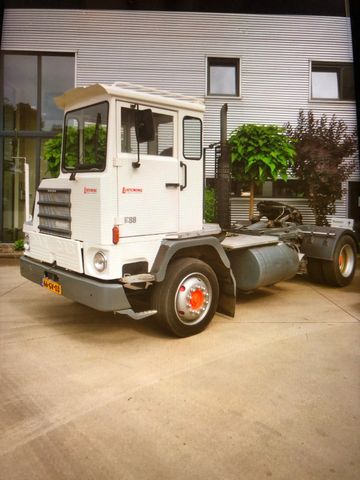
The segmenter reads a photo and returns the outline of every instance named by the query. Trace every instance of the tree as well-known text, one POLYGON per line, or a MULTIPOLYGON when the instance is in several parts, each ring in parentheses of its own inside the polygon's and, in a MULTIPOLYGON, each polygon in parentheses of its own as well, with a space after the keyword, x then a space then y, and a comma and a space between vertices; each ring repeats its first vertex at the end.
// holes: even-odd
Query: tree
POLYGON ((332 215, 336 212, 335 201, 341 199, 346 190, 343 187, 343 182, 348 179, 355 167, 354 161, 345 161, 345 159, 355 154, 357 147, 357 137, 355 129, 352 134, 347 134, 347 126, 343 120, 338 120, 334 114, 329 121, 324 113, 320 119, 315 119, 312 110, 306 114, 301 110, 298 115, 297 124, 294 128, 289 123, 286 125, 287 135, 295 141, 296 149, 296 156, 293 169, 296 176, 300 181, 304 192, 308 199, 308 204, 315 214, 316 225, 328 225, 327 215, 332 215))
POLYGON ((253 215, 254 205, 254 193, 255 185, 260 185, 269 179, 276 180, 280 178, 286 181, 288 176, 288 169, 292 165, 295 154, 295 150, 292 139, 286 135, 285 129, 281 127, 273 125, 265 125, 245 124, 235 129, 231 134, 229 140, 231 147, 231 165, 232 177, 246 186, 250 187, 250 195, 249 218, 251 219, 253 215))

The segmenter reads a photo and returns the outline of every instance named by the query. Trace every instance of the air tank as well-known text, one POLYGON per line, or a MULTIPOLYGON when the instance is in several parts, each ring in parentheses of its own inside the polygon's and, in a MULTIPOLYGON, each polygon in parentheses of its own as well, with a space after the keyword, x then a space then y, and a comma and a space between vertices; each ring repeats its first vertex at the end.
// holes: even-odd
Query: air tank
POLYGON ((291 278, 297 273, 299 265, 299 257, 297 251, 283 243, 275 245, 254 247, 247 249, 238 249, 227 252, 236 281, 237 289, 244 291, 254 290, 260 287, 271 285, 277 282, 291 278))

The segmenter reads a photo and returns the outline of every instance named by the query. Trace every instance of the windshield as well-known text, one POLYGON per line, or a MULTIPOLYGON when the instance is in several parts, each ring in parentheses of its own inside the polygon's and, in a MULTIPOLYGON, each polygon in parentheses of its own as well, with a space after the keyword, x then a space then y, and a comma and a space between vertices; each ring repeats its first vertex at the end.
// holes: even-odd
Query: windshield
POLYGON ((75 171, 79 170, 86 171, 104 171, 106 164, 106 151, 108 120, 108 111, 109 107, 108 102, 103 102, 87 107, 71 111, 66 114, 65 119, 63 158, 63 169, 66 171, 75 171))

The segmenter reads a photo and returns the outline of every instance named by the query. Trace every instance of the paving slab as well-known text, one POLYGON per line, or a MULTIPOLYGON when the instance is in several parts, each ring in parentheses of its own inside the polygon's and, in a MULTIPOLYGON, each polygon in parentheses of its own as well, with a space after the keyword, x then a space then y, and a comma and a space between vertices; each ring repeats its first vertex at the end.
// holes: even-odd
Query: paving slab
POLYGON ((168 479, 300 479, 359 479, 360 472, 360 269, 350 286, 340 289, 311 284, 304 275, 245 296, 239 294, 235 318, 231 319, 217 314, 207 330, 199 335, 184 339, 172 339, 157 329, 150 318, 137 322, 123 316, 97 312, 44 290, 20 277, 17 259, 0 259, 0 478, 5 480, 42 479, 127 479, 131 480, 168 479))

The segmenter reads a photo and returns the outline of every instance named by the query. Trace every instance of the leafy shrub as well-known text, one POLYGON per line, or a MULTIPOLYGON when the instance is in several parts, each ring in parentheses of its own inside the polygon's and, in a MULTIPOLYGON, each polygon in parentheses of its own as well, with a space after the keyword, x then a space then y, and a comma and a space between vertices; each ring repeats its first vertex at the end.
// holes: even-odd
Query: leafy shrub
MULTIPOLYGON (((83 152, 82 160, 88 165, 95 165, 98 163, 103 164, 106 156, 106 135, 107 129, 100 125, 97 130, 95 125, 86 125, 83 131, 83 152)), ((46 141, 44 145, 44 158, 47 163, 47 170, 52 177, 57 177, 60 171, 61 157, 62 133, 60 133, 55 137, 46 141)), ((66 130, 66 149, 65 164, 67 168, 73 168, 77 165, 79 154, 79 132, 78 128, 69 125, 66 130)))
POLYGON ((23 239, 19 239, 14 242, 14 250, 16 251, 20 251, 24 250, 24 241, 23 239))
POLYGON ((211 223, 215 221, 215 207, 216 203, 215 194, 215 190, 212 188, 207 187, 205 190, 205 208, 204 215, 206 224, 207 223, 211 223))
POLYGON ((51 177, 58 177, 60 170, 61 154, 61 150, 62 134, 60 133, 53 138, 48 140, 44 143, 44 158, 47 164, 47 172, 50 172, 51 177))

